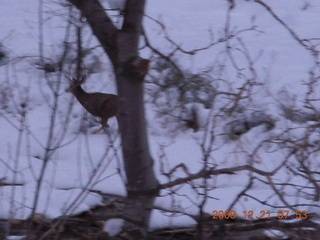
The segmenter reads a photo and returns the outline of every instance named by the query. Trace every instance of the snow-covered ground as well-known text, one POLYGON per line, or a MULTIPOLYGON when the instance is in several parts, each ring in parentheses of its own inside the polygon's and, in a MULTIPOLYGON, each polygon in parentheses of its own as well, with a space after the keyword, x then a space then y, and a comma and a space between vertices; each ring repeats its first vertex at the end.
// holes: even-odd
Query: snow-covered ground
MULTIPOLYGON (((222 168, 249 164, 262 171, 272 171, 282 164, 288 153, 288 148, 278 146, 276 140, 283 136, 284 130, 291 128, 286 134, 295 139, 307 135, 304 127, 315 122, 295 123, 283 117, 279 104, 302 107, 308 90, 307 85, 314 62, 314 56, 293 38, 289 32, 260 5, 251 1, 238 0, 231 14, 229 30, 236 32, 256 26, 255 30, 244 31, 239 35, 252 60, 259 82, 263 84, 253 89, 252 98, 242 101, 248 111, 254 109, 263 111, 275 120, 275 127, 267 132, 262 125, 254 128, 235 140, 228 140, 220 136, 228 119, 217 119, 213 129, 216 139, 210 144, 204 128, 195 133, 190 130, 176 132, 173 136, 162 128, 151 104, 147 104, 148 122, 151 150, 155 160, 155 171, 162 184, 168 180, 161 174, 161 161, 169 169, 183 162, 193 174, 202 169, 204 158, 202 143, 208 149, 212 143, 209 164, 222 168)), ((18 184, 14 186, 0 186, 0 218, 29 218, 35 195, 37 181, 44 160, 51 118, 53 98, 43 73, 35 65, 39 51, 38 1, 22 0, 2 1, 0 12, 0 41, 9 55, 10 61, 8 65, 0 66, 0 157, 0 182, 18 184), (27 109, 25 117, 20 113, 27 109), (26 101, 27 107, 21 106, 26 101)), ((74 102, 73 97, 63 91, 69 83, 63 80, 61 84, 60 96, 54 131, 54 143, 61 146, 52 155, 46 169, 36 211, 52 218, 65 214, 75 214, 101 204, 101 197, 82 189, 91 189, 125 196, 124 174, 119 175, 118 170, 122 168, 116 120, 111 120, 109 134, 87 134, 79 130, 84 110, 76 101, 70 113, 68 108, 74 102), (68 126, 63 125, 69 115, 70 121, 68 126)), ((211 40, 216 41, 225 35, 228 1, 194 0, 147 0, 146 15, 162 22, 166 27, 165 32, 185 51, 206 47, 211 40)), ((277 195, 265 177, 250 174, 245 170, 232 175, 219 175, 206 180, 210 197, 203 208, 207 212, 228 210, 237 197, 249 183, 251 176, 255 177, 253 185, 231 208, 243 217, 244 211, 255 211, 255 217, 262 211, 271 211, 272 217, 280 210, 288 210, 287 206, 277 195)), ((314 45, 319 44, 320 22, 320 3, 316 0, 268 0, 267 3, 282 20, 302 39, 314 39, 314 45)), ((224 64, 225 70, 221 72, 220 78, 228 81, 228 87, 220 84, 221 91, 227 91, 230 86, 234 91, 243 84, 245 78, 238 75, 231 61, 222 53, 226 43, 222 42, 205 50, 192 54, 177 53, 176 58, 180 66, 195 74, 224 64)), ((296 210, 320 213, 320 202, 313 199, 314 189, 311 183, 299 174, 295 175, 283 166, 272 178, 273 183, 288 183, 297 185, 276 186, 286 202, 295 206, 296 210)), ((45 1, 43 50, 46 57, 53 58, 60 54, 61 43, 65 37, 67 9, 50 1, 45 1)), ((170 196, 168 190, 163 190, 155 205, 164 208, 196 215, 200 209, 196 206, 203 200, 203 188, 196 190, 187 185, 176 190, 180 195, 170 196)), ((182 214, 171 215, 155 209, 152 214, 150 228, 195 224, 194 219, 182 214)), ((144 21, 145 30, 153 46, 165 53, 171 52, 173 48, 156 22, 147 17, 144 21)), ((94 73, 84 87, 88 91, 117 92, 106 68, 104 73, 94 73), (101 78, 110 80, 101 82, 101 78)), ((246 58, 242 51, 240 42, 232 41, 231 46, 240 51, 233 53, 236 63, 246 77, 250 77, 246 58)), ((320 155, 318 150, 307 156, 308 163, 319 173, 314 175, 319 184, 320 155)), ((226 103, 217 97, 214 111, 201 110, 202 126, 209 113, 217 114, 219 107, 226 103)), ((87 32, 85 42, 90 46, 98 45, 87 32)), ((319 144, 319 135, 316 129, 310 139, 319 144)), ((150 58, 154 56, 147 50, 142 50, 141 55, 150 58)), ((177 169, 175 177, 182 177, 186 174, 177 169)), ((195 180, 194 185, 203 186, 203 180, 195 180)), ((313 106, 319 110, 319 101, 313 101, 313 106)), ((299 163, 289 156, 292 166, 299 163)), ((315 84, 314 97, 319 92, 315 84)), ((106 61, 102 53, 101 60, 106 61)))

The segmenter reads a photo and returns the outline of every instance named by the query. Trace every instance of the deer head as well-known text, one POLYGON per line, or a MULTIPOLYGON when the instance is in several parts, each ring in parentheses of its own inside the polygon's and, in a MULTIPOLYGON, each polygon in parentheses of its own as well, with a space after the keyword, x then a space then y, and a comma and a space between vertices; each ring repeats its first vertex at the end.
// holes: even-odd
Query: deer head
POLYGON ((84 76, 79 79, 74 78, 70 78, 66 77, 68 79, 69 83, 69 87, 65 89, 65 91, 70 93, 74 93, 75 89, 80 86, 86 81, 86 77, 84 76))

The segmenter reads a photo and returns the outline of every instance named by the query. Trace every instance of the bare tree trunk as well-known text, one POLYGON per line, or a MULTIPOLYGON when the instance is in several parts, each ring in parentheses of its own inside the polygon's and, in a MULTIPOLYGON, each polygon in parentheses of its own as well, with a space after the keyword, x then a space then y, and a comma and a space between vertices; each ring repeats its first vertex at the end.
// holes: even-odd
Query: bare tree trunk
POLYGON ((80 10, 90 25, 94 34, 98 39, 109 57, 114 67, 117 83, 119 97, 120 101, 119 106, 120 115, 119 119, 122 141, 122 147, 124 159, 127 181, 127 190, 128 194, 126 208, 124 211, 127 220, 125 228, 134 230, 132 233, 145 236, 148 226, 151 211, 153 207, 154 200, 158 193, 158 183, 153 171, 153 160, 150 154, 147 135, 143 97, 144 89, 143 83, 145 72, 141 71, 140 66, 136 60, 140 60, 138 53, 138 46, 141 33, 142 18, 144 12, 145 0, 127 0, 124 11, 124 21, 122 29, 118 30, 116 29, 107 15, 103 7, 98 0, 68 0, 80 10), (130 223, 130 219, 133 219, 138 225, 130 223))

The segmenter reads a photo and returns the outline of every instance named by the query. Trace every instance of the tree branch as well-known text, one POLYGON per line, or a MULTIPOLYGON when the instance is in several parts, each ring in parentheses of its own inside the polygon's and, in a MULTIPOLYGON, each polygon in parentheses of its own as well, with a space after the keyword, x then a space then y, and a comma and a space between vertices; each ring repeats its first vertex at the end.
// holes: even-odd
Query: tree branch
POLYGON ((168 188, 188 182, 194 180, 201 178, 206 178, 212 176, 210 175, 229 174, 235 174, 235 172, 244 171, 249 171, 264 176, 272 176, 273 174, 272 172, 268 172, 260 170, 249 165, 244 165, 242 166, 232 167, 230 168, 212 169, 207 170, 205 169, 200 170, 199 172, 195 174, 191 174, 188 176, 184 178, 179 178, 170 182, 168 182, 159 186, 159 189, 164 189, 168 188))
POLYGON ((265 8, 272 16, 275 20, 279 22, 291 35, 297 42, 305 48, 305 49, 310 50, 314 53, 316 53, 315 52, 314 48, 306 43, 308 41, 304 39, 302 39, 294 32, 292 28, 291 28, 275 13, 272 9, 272 8, 262 1, 260 0, 255 0, 255 2, 259 4, 265 8))

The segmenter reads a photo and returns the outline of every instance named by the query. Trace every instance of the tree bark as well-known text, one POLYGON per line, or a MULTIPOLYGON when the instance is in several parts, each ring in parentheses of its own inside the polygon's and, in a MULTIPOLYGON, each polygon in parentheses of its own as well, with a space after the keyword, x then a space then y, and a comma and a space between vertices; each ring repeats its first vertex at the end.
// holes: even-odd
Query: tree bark
POLYGON ((122 148, 125 166, 127 181, 127 193, 126 206, 124 212, 126 219, 134 219, 135 223, 139 221, 140 227, 127 221, 124 228, 133 233, 135 238, 143 238, 146 234, 153 204, 155 198, 158 194, 158 182, 153 171, 153 160, 150 154, 149 150, 144 107, 144 89, 143 82, 145 73, 140 71, 139 65, 133 64, 136 59, 140 59, 138 55, 138 49, 142 26, 142 21, 144 10, 145 0, 127 0, 124 11, 124 21, 121 29, 117 30, 106 13, 101 3, 97 0, 70 0, 68 1, 78 8, 87 20, 92 29, 93 33, 99 41, 113 64, 117 83, 119 99, 119 122, 122 141, 122 148))

